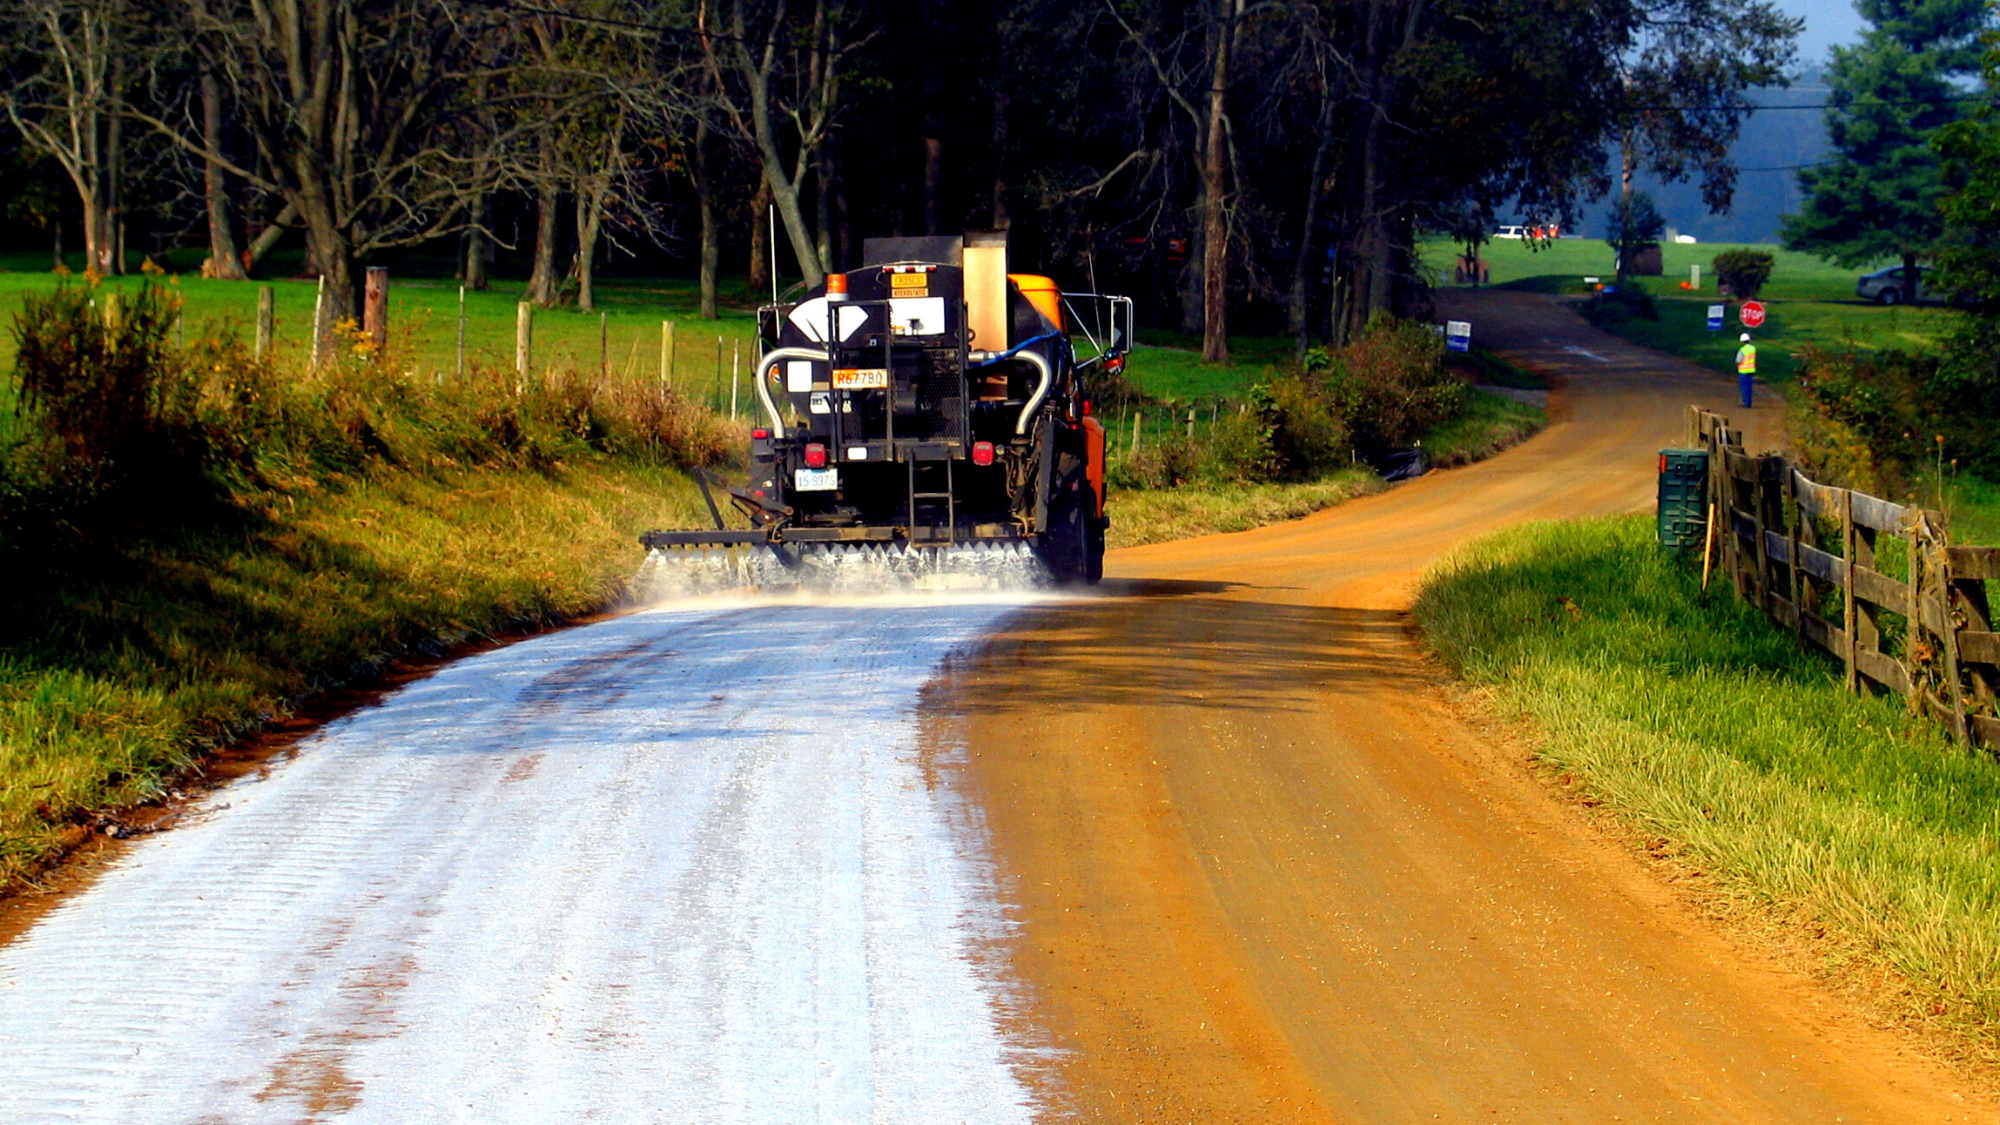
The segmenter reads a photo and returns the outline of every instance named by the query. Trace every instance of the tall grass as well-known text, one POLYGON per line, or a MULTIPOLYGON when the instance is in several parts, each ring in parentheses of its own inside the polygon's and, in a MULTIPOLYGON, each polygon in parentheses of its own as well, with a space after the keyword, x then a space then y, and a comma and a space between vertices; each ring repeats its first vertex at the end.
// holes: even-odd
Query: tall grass
POLYGON ((1538 753, 1637 825, 1673 840, 1735 886, 1845 937, 1827 945, 1830 972, 1852 956, 1893 966, 1910 985, 1900 1002, 1908 1015, 1947 1024, 1991 1054, 2000 1053, 2000 769, 1989 755, 1958 749, 1892 699, 1850 695, 1842 688, 1837 667, 1770 626, 1720 583, 1703 592, 1693 567, 1654 547, 1647 517, 1524 526, 1475 543, 1438 564, 1427 577, 1414 613, 1434 649, 1470 681, 1497 687, 1501 701, 1530 715, 1545 735, 1538 753))

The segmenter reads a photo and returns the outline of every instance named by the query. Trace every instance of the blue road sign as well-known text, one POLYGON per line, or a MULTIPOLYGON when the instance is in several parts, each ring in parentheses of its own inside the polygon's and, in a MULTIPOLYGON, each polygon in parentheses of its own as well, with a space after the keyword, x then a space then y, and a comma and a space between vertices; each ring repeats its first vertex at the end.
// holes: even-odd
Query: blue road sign
POLYGON ((1446 328, 1447 346, 1449 350, 1462 353, 1469 351, 1471 332, 1471 326, 1469 322, 1463 321, 1448 321, 1446 328))
POLYGON ((1722 329, 1725 312, 1725 306, 1720 304, 1712 304, 1707 307, 1707 328, 1711 331, 1718 331, 1722 329))

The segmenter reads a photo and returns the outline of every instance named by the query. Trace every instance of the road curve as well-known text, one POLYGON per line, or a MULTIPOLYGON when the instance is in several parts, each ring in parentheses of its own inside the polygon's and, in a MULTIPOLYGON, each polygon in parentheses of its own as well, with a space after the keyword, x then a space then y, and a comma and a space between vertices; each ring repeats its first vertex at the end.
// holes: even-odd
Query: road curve
POLYGON ((1455 543, 1518 521, 1636 510, 1650 503, 1656 449, 1681 442, 1683 406, 1698 401, 1749 422, 1753 448, 1769 441, 1773 410, 1729 411, 1731 387, 1706 372, 1624 344, 1538 297, 1491 293, 1452 306, 1481 338, 1564 376, 1550 430, 1512 452, 1279 527, 1114 552, 1103 600, 1024 611, 934 693, 940 745, 962 748, 1021 922, 1010 956, 1060 1060, 1044 1081, 1054 1118, 1095 1122, 1829 1122, 1946 1122, 1991 1105, 1802 980, 1720 938, 1621 848, 1605 842, 1530 776, 1521 749, 1456 704, 1418 652, 1403 612, 1423 566, 1455 543))
POLYGON ((1027 1122, 1033 1105, 1007 1025, 1011 1001, 1003 963, 981 955, 1005 931, 977 813, 937 780, 950 761, 921 751, 916 700, 942 655, 979 637, 1021 600, 719 606, 635 614, 513 645, 456 663, 325 729, 267 772, 216 793, 193 825, 147 839, 93 885, 0 952, 0 1122, 33 1123, 469 1122, 1027 1122))

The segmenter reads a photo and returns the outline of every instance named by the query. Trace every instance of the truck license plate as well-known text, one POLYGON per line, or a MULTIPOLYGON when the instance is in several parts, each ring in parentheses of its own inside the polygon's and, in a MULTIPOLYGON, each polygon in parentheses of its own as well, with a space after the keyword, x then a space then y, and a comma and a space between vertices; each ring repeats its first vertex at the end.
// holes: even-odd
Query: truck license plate
POLYGON ((835 369, 832 373, 832 382, 834 389, 841 390, 870 389, 885 389, 888 385, 888 371, 884 369, 835 369))
POLYGON ((799 468, 795 470, 795 491, 822 491, 838 489, 838 471, 832 468, 820 469, 799 468))

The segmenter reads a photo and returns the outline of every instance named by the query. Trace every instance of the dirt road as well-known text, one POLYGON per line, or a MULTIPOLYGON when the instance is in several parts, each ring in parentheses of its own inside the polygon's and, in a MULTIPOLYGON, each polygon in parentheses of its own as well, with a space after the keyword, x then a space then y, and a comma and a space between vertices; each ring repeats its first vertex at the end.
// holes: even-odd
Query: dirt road
POLYGON ((1654 450, 1680 441, 1683 405, 1699 401, 1749 422, 1756 447, 1773 411, 1746 419, 1726 381, 1631 348, 1535 297, 1485 293, 1451 308, 1485 341, 1567 375, 1550 431, 1505 456, 1261 532, 1135 548, 1111 556, 1106 600, 1025 613, 975 660, 957 662, 936 702, 944 745, 962 746, 1021 919, 1011 958, 1034 998, 1029 1017, 1064 1053, 1043 1080, 1074 1118, 1090 1122, 1925 1122, 1970 1119, 1967 1093, 1805 983, 1717 937, 1617 846, 1605 844, 1527 774, 1522 752, 1457 710, 1418 653, 1401 612, 1424 565, 1455 543, 1516 521, 1634 510, 1650 504, 1654 450))
MULTIPOLYGON (((0 952, 0 1122, 23 1123, 574 1122, 745 1123, 1272 1122, 1944 1121, 1967 1113, 1950 1085, 1800 982, 1737 953, 1525 777, 1518 755, 1454 711, 1415 652, 1399 612, 1423 563, 1464 538, 1518 519, 1640 507, 1649 495, 1651 450, 1677 434, 1684 402, 1722 400, 1718 380, 1656 370, 1531 298, 1508 297, 1516 347, 1576 373, 1550 433, 1488 464, 1424 479, 1295 525, 1119 553, 1104 599, 1028 597, 709 602, 629 614, 457 661, 304 739, 293 754, 199 802, 182 827, 147 838, 0 952)), ((1483 340, 1499 334, 1483 308, 1469 314, 1483 340)))
POLYGON ((152 837, 0 953, 0 1122, 168 1125, 328 1122, 434 1123, 1022 1122, 1031 1114, 1003 1021, 1006 993, 980 952, 1005 932, 977 819, 935 777, 951 760, 919 755, 915 701, 941 658, 989 631, 1022 600, 713 605, 637 613, 523 642, 455 663, 326 728, 268 771, 225 788, 195 811, 194 824, 152 837))

